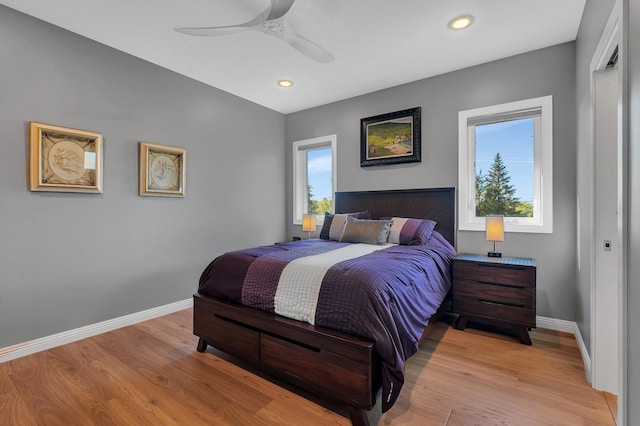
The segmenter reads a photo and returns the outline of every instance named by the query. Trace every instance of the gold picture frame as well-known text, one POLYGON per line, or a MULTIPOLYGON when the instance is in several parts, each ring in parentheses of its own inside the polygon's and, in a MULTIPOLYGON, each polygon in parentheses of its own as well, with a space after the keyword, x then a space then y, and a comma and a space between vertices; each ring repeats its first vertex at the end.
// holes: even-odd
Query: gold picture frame
POLYGON ((185 172, 186 150, 175 147, 159 145, 146 142, 140 142, 140 163, 139 196, 185 197, 185 172))
POLYGON ((102 193, 102 181, 103 138, 101 134, 93 132, 62 127, 35 122, 30 122, 30 191, 94 193, 102 193))

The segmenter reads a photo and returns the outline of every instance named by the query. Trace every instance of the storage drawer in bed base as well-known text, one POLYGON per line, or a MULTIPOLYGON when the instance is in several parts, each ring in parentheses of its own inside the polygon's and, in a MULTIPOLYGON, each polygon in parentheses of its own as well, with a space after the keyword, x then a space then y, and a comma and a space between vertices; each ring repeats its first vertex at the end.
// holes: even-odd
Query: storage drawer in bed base
POLYGON ((244 360, 249 361, 291 383, 328 399, 349 403, 367 410, 373 407, 375 401, 374 344, 369 341, 312 325, 196 294, 194 298, 194 334, 202 338, 198 350, 203 351, 209 345, 244 360))
POLYGON ((253 329, 242 324, 219 315, 211 311, 203 310, 196 317, 194 314, 194 322, 193 327, 195 335, 202 337, 206 340, 209 345, 213 346, 222 351, 249 361, 258 361, 260 353, 260 335, 259 330, 253 329))

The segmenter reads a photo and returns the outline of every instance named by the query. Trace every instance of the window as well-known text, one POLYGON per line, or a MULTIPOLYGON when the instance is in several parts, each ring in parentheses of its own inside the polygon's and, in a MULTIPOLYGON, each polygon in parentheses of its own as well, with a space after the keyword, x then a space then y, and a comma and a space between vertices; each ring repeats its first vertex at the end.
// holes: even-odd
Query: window
POLYGON ((322 224, 324 212, 334 212, 333 198, 336 188, 336 135, 327 136, 293 142, 293 224, 302 224, 302 215, 307 213, 318 214, 318 223, 322 224))
POLYGON ((519 232, 552 233, 552 203, 553 199, 552 162, 553 137, 552 114, 552 95, 538 98, 459 112, 459 152, 458 179, 459 229, 485 231, 485 216, 489 214, 500 214, 505 216, 505 232, 519 232))

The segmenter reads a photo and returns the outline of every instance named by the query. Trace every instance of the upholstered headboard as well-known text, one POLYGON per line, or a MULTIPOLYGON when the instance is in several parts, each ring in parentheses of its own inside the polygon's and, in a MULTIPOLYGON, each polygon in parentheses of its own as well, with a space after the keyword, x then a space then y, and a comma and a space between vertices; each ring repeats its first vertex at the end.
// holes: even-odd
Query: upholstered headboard
POLYGON ((429 219, 437 222, 436 228, 455 248, 455 188, 447 188, 406 189, 398 190, 364 191, 348 192, 335 192, 335 208, 337 213, 345 213, 369 210, 372 218, 389 217, 405 217, 429 219))

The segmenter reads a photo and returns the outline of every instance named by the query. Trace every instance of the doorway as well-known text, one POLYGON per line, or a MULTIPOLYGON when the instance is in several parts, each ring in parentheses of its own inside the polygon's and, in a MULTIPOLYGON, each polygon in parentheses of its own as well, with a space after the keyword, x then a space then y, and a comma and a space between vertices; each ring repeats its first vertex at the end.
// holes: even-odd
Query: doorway
POLYGON ((602 35, 591 62, 591 96, 593 127, 592 139, 593 201, 592 209, 593 231, 591 238, 591 345, 590 349, 592 386, 597 389, 606 391, 617 396, 617 424, 626 425, 626 358, 625 353, 626 313, 623 296, 626 291, 626 280, 625 193, 626 184, 624 158, 626 139, 624 132, 626 108, 624 102, 624 49, 622 33, 622 0, 617 0, 602 35))
POLYGON ((608 67, 593 74, 594 90, 594 225, 594 287, 592 304, 594 305, 593 331, 594 335, 592 351, 593 369, 593 386, 597 389, 618 395, 617 371, 618 363, 618 309, 617 305, 618 265, 617 206, 617 173, 618 82, 619 76, 617 67, 608 67))

